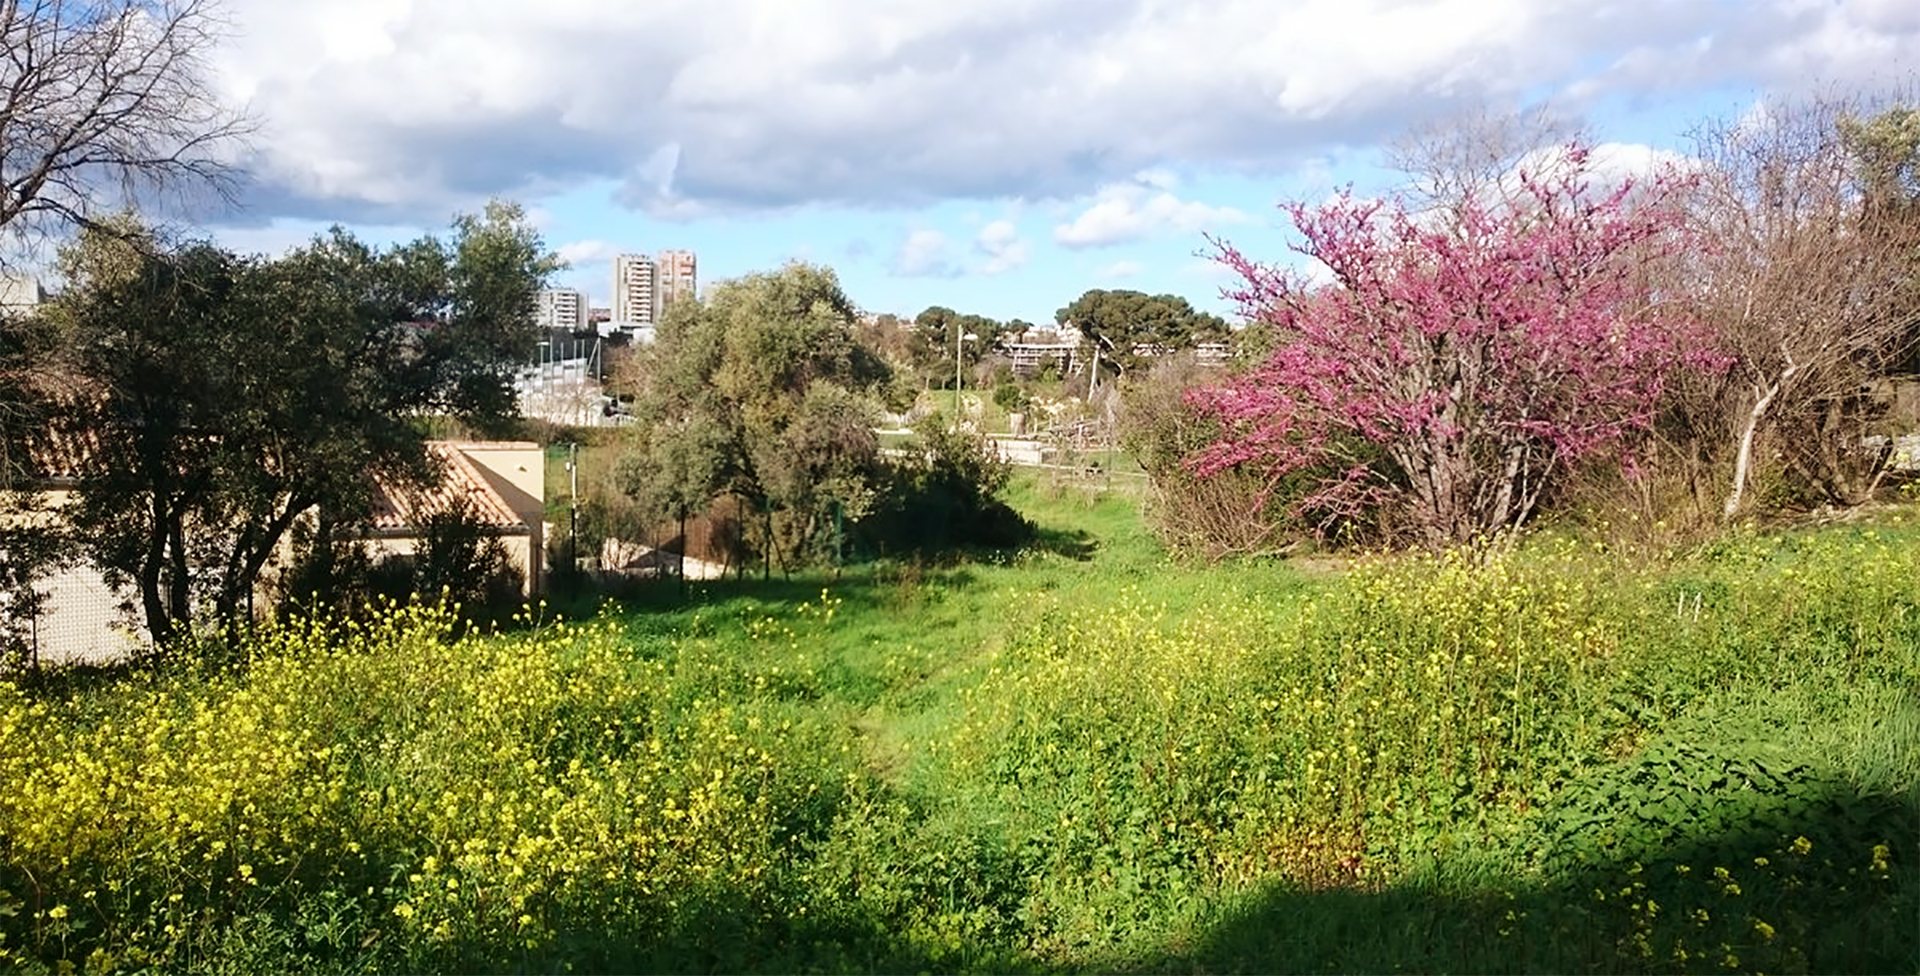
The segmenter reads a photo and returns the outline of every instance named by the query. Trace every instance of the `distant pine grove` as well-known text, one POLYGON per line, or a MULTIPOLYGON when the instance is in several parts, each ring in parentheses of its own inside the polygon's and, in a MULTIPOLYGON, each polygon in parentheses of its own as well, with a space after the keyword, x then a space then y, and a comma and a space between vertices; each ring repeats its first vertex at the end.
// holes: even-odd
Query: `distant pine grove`
POLYGON ((1698 548, 1659 550, 1545 531, 1510 549, 1206 566, 1168 561, 1126 495, 1054 490, 1025 477, 1010 496, 1039 533, 1027 548, 969 560, 893 561, 758 580, 699 583, 683 604, 671 583, 569 620, 536 606, 498 633, 456 635, 454 611, 415 605, 362 618, 292 619, 232 644, 190 645, 126 671, 43 673, 0 686, 0 963, 5 971, 1456 972, 1890 972, 1920 969, 1920 540, 1907 508, 1866 523, 1797 531, 1736 531, 1698 548))

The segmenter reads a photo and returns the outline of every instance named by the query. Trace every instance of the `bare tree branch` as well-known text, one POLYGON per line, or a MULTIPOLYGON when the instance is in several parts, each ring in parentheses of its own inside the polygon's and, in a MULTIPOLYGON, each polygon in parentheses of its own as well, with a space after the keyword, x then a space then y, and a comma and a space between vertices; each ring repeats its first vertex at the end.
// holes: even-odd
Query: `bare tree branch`
POLYGON ((1542 104, 1525 108, 1503 110, 1485 106, 1418 124, 1387 146, 1386 164, 1406 177, 1399 190, 1415 209, 1423 210, 1450 223, 1456 223, 1463 207, 1472 202, 1484 207, 1511 203, 1521 188, 1514 177, 1532 154, 1545 150, 1556 150, 1574 142, 1592 143, 1584 125, 1542 104))
POLYGON ((1689 273, 1707 315, 1733 359, 1746 396, 1726 403, 1735 440, 1734 471, 1722 511, 1729 518, 1741 511, 1755 464, 1754 447, 1772 431, 1786 465, 1832 504, 1849 505, 1862 501, 1877 483, 1881 458, 1865 448, 1864 437, 1884 410, 1867 394, 1905 361, 1916 337, 1915 302, 1909 287, 1920 246, 1920 225, 1889 218, 1862 190, 1860 160, 1844 138, 1848 122, 1875 109, 1856 97, 1825 96, 1790 104, 1774 102, 1742 119, 1712 123, 1694 133, 1695 155, 1703 165, 1692 210, 1697 232, 1712 245, 1696 255, 1689 273))
POLYGON ((223 103, 211 81, 207 57, 228 32, 215 0, 0 0, 0 227, 17 236, 97 223, 102 215, 125 211, 156 197, 190 198, 201 193, 231 203, 240 176, 231 159, 255 128, 247 113, 223 103))

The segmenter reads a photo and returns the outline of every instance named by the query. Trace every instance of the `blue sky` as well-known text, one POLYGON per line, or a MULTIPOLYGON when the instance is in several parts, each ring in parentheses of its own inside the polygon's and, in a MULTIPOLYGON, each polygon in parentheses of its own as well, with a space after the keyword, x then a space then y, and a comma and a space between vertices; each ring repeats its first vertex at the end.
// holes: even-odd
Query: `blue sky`
POLYGON ((831 265, 864 309, 912 314, 934 303, 996 317, 1043 321, 1091 286, 1175 293, 1222 312, 1219 269, 1197 255, 1211 232, 1260 257, 1283 258, 1288 239, 1274 204, 1321 197, 1350 182, 1369 192, 1395 185, 1381 150, 1406 132, 1475 110, 1544 105, 1632 159, 1649 149, 1684 151, 1687 129, 1705 119, 1738 117, 1763 99, 1823 90, 1883 92, 1910 82, 1920 44, 1920 2, 1893 0, 973 0, 962 5, 925 0, 362 0, 224 0, 234 33, 209 62, 221 85, 264 123, 241 162, 253 176, 237 211, 202 217, 216 238, 240 250, 276 253, 335 222, 382 242, 443 229, 452 215, 504 196, 528 207, 548 244, 572 263, 557 279, 606 304, 613 253, 693 248, 703 284, 797 258, 831 265))

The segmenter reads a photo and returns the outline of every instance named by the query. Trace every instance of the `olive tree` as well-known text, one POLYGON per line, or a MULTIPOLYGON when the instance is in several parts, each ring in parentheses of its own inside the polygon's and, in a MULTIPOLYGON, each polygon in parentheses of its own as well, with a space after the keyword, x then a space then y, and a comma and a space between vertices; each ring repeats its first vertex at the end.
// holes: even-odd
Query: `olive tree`
POLYGON ((370 505, 373 475, 409 483, 433 478, 418 418, 446 414, 482 427, 505 421, 513 409, 510 372, 532 352, 534 299, 555 263, 515 206, 495 203, 482 215, 457 219, 451 241, 429 236, 388 250, 370 247, 340 229, 278 259, 235 255, 208 243, 136 247, 119 234, 89 232, 67 253, 68 288, 44 313, 78 339, 77 363, 97 395, 65 406, 63 414, 94 447, 81 460, 75 500, 65 512, 90 559, 109 575, 136 588, 150 634, 160 643, 178 634, 208 605, 228 628, 245 619, 255 582, 297 520, 318 507, 323 527, 351 521, 370 505))

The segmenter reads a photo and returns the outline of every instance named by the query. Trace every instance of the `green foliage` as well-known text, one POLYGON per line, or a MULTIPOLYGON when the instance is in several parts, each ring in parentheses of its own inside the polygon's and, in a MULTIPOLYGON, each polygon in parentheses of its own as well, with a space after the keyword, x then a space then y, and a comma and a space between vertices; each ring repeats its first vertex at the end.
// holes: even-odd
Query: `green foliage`
POLYGON ((1009 379, 999 383, 994 389, 993 402, 1004 411, 1017 412, 1026 408, 1030 400, 1016 383, 1009 379))
MULTIPOLYGON (((354 615, 371 605, 374 566, 365 541, 330 518, 297 521, 289 533, 293 561, 276 580, 276 602, 281 616, 335 614, 354 615)), ((408 591, 396 585, 393 595, 404 597, 408 591)))
POLYGON ((951 389, 956 377, 956 353, 966 376, 971 374, 1007 327, 994 319, 971 313, 961 313, 943 306, 931 306, 914 318, 911 345, 911 362, 914 370, 936 389, 951 389))
POLYGON ((294 560, 279 582, 282 619, 323 616, 360 620, 391 605, 413 603, 444 604, 466 622, 495 623, 506 620, 521 606, 526 577, 495 530, 482 522, 467 499, 456 499, 448 506, 428 511, 420 520, 418 544, 413 552, 373 558, 366 540, 353 530, 329 521, 299 523, 292 533, 294 560))
POLYGON ((915 443, 891 463, 886 487, 874 514, 861 528, 862 543, 869 551, 885 554, 938 552, 962 548, 1009 549, 1024 544, 1034 536, 1034 526, 997 497, 1011 478, 1012 465, 995 452, 989 439, 976 432, 946 427, 938 415, 927 417, 914 426, 915 443))
POLYGON ((1230 333, 1224 320, 1214 314, 1196 311, 1185 298, 1172 295, 1149 296, 1137 291, 1092 289, 1056 312, 1056 322, 1074 325, 1084 336, 1129 373, 1137 373, 1149 364, 1151 355, 1190 349, 1202 342, 1226 341, 1230 333), (1153 350, 1153 354, 1144 354, 1138 350, 1153 350))
POLYGON ((1865 850, 1881 839, 1877 833, 1901 818, 1896 797, 1861 795, 1863 786, 1846 782, 1776 739, 1772 730, 1750 726, 1739 717, 1676 722, 1630 758, 1593 771, 1560 792, 1534 821, 1523 844, 1540 870, 1552 876, 1577 878, 1589 873, 1635 865, 1665 870, 1693 862, 1735 864, 1772 853, 1779 840, 1814 831, 1826 845, 1865 850))
POLYGON ((1920 108, 1896 104, 1865 119, 1843 117, 1839 122, 1840 135, 1857 168, 1858 178, 1870 206, 1883 209, 1882 216, 1891 216, 1887 210, 1911 210, 1920 203, 1920 108))
POLYGON ((276 260, 240 257, 202 242, 167 248, 134 225, 90 230, 61 254, 69 287, 44 314, 76 339, 76 368, 95 395, 57 406, 66 434, 97 446, 82 459, 76 502, 64 513, 93 563, 138 591, 149 631, 162 643, 178 635, 208 605, 229 630, 239 625, 254 584, 297 519, 318 506, 332 519, 349 520, 366 513, 374 474, 400 481, 429 478, 416 418, 442 412, 484 428, 504 422, 514 409, 509 373, 531 350, 530 314, 543 279, 556 265, 516 207, 495 202, 480 216, 458 218, 451 243, 430 236, 380 252, 338 229, 276 260))
POLYGON ((882 394, 891 378, 889 367, 854 337, 854 310, 830 269, 795 262, 776 272, 755 274, 720 284, 700 303, 676 303, 661 324, 657 341, 640 355, 635 413, 644 436, 619 467, 619 486, 656 514, 676 521, 706 509, 718 495, 731 493, 761 513, 759 554, 769 566, 776 559, 789 568, 837 548, 837 525, 841 519, 857 519, 871 507, 879 446, 871 432, 872 399, 882 394))
POLYGON ((47 609, 48 593, 41 588, 44 581, 72 561, 70 541, 64 529, 33 493, 0 490, 0 672, 36 664, 34 643, 39 619, 47 609))
POLYGON ((519 602, 525 581, 523 571, 513 565, 505 543, 482 522, 463 498, 422 518, 419 551, 409 560, 411 573, 409 592, 422 598, 442 600, 471 614, 486 611, 504 616, 519 602))
POLYGON ((417 607, 367 619, 271 627, 244 646, 244 670, 179 656, 162 668, 94 684, 0 689, 0 964, 9 969, 619 971, 1912 971, 1920 888, 1919 546, 1907 527, 1726 540, 1673 558, 1543 538, 1513 550, 1360 561, 1337 577, 1252 561, 1202 569, 1165 562, 1116 499, 1046 506, 1026 483, 1006 486, 1046 527, 1022 552, 950 567, 890 562, 782 584, 716 583, 693 605, 458 640, 445 612, 417 607))

